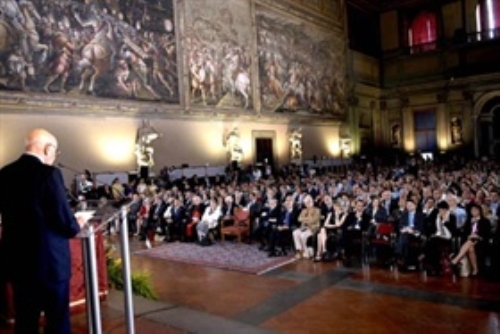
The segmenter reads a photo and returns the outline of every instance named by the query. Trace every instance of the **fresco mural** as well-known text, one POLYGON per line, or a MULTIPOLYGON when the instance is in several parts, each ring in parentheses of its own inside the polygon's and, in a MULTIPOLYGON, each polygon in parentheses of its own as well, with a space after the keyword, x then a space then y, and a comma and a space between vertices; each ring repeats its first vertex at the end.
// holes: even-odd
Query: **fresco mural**
POLYGON ((274 112, 289 112, 322 115, 339 115, 345 113, 345 46, 341 32, 333 29, 325 30, 308 23, 294 21, 262 7, 257 7, 257 34, 259 65, 259 73, 263 111, 274 112))
POLYGON ((190 102, 195 105, 208 105, 220 108, 242 108, 248 110, 252 108, 250 61, 251 30, 250 1, 240 0, 227 1, 223 0, 191 0, 186 2, 185 19, 185 56, 189 74, 190 102))
POLYGON ((152 101, 157 100, 175 103, 179 101, 175 33, 174 10, 172 0, 143 1, 129 0, 92 0, 80 1, 58 0, 1 0, 0 5, 0 76, 0 85, 2 89, 44 92, 51 94, 64 93, 69 96, 90 96, 121 98, 152 101))

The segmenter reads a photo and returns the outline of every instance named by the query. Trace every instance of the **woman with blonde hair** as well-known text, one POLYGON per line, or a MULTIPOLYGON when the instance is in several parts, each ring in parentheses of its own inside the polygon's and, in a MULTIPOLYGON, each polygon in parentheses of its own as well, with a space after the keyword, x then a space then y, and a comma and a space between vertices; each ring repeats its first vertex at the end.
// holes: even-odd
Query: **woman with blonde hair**
MULTIPOLYGON (((317 251, 315 261, 320 261, 323 259, 323 255, 327 253, 327 239, 331 237, 335 237, 336 233, 338 235, 341 227, 345 221, 346 216, 346 212, 342 210, 341 204, 338 202, 333 202, 333 207, 325 219, 323 226, 320 228, 317 239, 317 251)), ((328 195, 325 199, 327 201, 331 201, 331 199, 328 195)), ((338 239, 337 241, 337 249, 338 247, 338 239)), ((337 250, 334 252, 337 253, 337 250)))

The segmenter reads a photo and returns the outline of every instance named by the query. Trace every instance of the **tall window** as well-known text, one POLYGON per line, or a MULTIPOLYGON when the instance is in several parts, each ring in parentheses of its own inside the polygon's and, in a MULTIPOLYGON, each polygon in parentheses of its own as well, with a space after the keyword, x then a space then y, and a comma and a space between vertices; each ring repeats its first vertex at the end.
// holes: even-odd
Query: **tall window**
POLYGON ((500 0, 479 0, 476 6, 476 27, 478 34, 478 40, 484 40, 496 38, 500 37, 500 0))
POLYGON ((411 25, 408 31, 408 37, 410 49, 412 53, 423 52, 437 49, 436 48, 436 42, 437 38, 436 27, 436 14, 429 12, 422 12, 413 20, 411 25))
POLYGON ((417 151, 418 150, 423 152, 428 151, 435 151, 437 148, 436 125, 436 113, 432 110, 430 111, 423 111, 414 113, 415 129, 415 137, 417 151))

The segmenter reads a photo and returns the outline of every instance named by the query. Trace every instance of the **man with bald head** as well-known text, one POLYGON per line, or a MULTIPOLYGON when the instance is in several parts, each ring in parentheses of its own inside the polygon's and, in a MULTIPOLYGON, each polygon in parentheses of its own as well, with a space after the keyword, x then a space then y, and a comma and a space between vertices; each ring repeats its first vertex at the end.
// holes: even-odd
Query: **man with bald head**
POLYGON ((25 152, 15 161, 0 169, 0 214, 2 218, 2 243, 4 254, 4 264, 1 270, 7 274, 7 278, 12 284, 14 293, 15 315, 15 333, 39 333, 39 319, 42 310, 46 318, 45 333, 70 333, 69 286, 71 271, 69 240, 77 234, 84 222, 75 218, 66 198, 65 188, 60 170, 52 166, 56 158, 58 150, 58 142, 54 135, 43 129, 36 129, 27 134, 25 152))

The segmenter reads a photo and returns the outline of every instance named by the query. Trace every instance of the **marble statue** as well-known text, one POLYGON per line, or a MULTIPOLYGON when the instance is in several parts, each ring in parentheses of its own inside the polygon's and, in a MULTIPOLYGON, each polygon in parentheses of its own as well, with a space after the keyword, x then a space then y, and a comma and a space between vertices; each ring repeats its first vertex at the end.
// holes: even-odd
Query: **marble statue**
POLYGON ((135 154, 137 159, 137 163, 138 167, 149 167, 149 168, 154 166, 154 149, 152 145, 153 141, 160 137, 160 133, 156 131, 152 125, 147 121, 143 121, 142 125, 137 131, 135 145, 135 154))
POLYGON ((225 146, 230 158, 230 162, 235 161, 239 163, 242 160, 243 156, 243 151, 240 145, 240 137, 238 129, 235 126, 226 136, 224 142, 225 142, 225 146))
POLYGON ((295 128, 290 131, 289 134, 290 149, 291 155, 291 160, 301 160, 302 158, 302 129, 300 128, 295 128))

